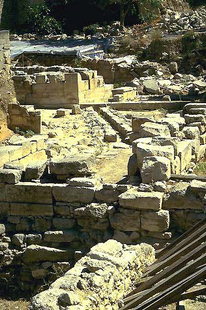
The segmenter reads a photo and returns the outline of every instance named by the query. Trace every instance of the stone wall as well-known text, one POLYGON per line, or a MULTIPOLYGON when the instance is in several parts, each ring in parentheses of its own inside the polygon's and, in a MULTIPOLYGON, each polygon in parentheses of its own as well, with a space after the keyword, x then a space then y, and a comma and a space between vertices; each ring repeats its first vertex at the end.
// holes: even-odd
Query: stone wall
POLYGON ((53 72, 37 73, 34 75, 17 75, 13 77, 17 98, 18 101, 22 104, 31 104, 37 107, 44 108, 51 108, 70 107, 74 104, 77 104, 85 102, 89 103, 98 102, 107 102, 112 96, 113 85, 105 85, 102 77, 97 75, 96 71, 84 69, 78 69, 80 70, 66 73, 64 72, 53 72))
POLYGON ((13 83, 11 79, 10 68, 10 51, 9 32, 7 31, 0 31, 0 91, 1 95, 0 102, 0 140, 6 138, 7 134, 7 114, 8 104, 15 101, 15 96, 13 83))
MULTIPOLYGON (((22 168, 17 165, 6 165, 4 169, 0 169, 0 220, 1 234, 0 248, 2 252, 1 261, 2 278, 6 271, 12 281, 12 285, 16 285, 26 291, 32 291, 36 290, 45 283, 51 283, 66 271, 83 255, 89 251, 95 244, 111 239, 130 245, 139 243, 142 238, 154 238, 151 240, 166 240, 171 238, 173 232, 182 231, 189 227, 204 216, 206 183, 198 182, 172 182, 167 185, 161 181, 150 183, 145 182, 138 185, 120 184, 99 184, 92 174, 90 166, 90 158, 83 158, 79 156, 49 163, 35 161, 28 163, 22 168)), ((169 149, 164 145, 164 151, 168 158, 158 162, 159 172, 158 176, 162 176, 165 171, 167 172, 170 155, 169 149)), ((130 164, 129 176, 133 174, 132 169, 130 164)), ((14 156, 11 148, 10 156, 14 156)), ((37 140, 33 147, 38 145, 37 140)), ((28 151, 25 145, 24 151, 28 151)), ((157 148, 161 151, 161 145, 157 148)), ((153 159, 152 164, 156 164, 153 159)), ((3 282, 0 287, 4 287, 3 282)), ((22 153, 23 149, 18 150, 22 153)))
POLYGON ((32 300, 31 310, 43 309, 58 310, 62 309, 85 310, 101 310, 105 309, 112 310, 118 309, 121 305, 122 299, 135 283, 138 283, 146 266, 150 265, 154 260, 154 250, 151 246, 144 244, 133 246, 126 246, 113 240, 110 240, 103 244, 101 243, 93 247, 90 251, 84 258, 80 259, 76 265, 62 277, 52 284, 50 288, 36 296, 32 300))
POLYGON ((46 160, 47 158, 45 151, 45 145, 44 138, 40 136, 33 136, 33 137, 29 139, 25 139, 19 136, 15 140, 14 138, 14 142, 12 142, 8 145, 1 146, 0 151, 0 167, 7 166, 7 165, 12 168, 16 166, 20 166, 25 167, 23 166, 35 160, 38 161, 42 160, 46 160))
POLYGON ((41 134, 41 113, 42 112, 33 110, 31 111, 25 107, 15 104, 10 104, 8 107, 8 127, 13 130, 17 128, 26 131, 26 130, 30 130, 37 134, 41 134))

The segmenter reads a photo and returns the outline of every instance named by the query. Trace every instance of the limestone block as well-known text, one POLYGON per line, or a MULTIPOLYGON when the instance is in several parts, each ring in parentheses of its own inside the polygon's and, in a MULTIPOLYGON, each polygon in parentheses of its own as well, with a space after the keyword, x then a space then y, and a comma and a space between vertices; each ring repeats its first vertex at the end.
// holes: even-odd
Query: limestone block
POLYGON ((53 214, 53 206, 51 205, 36 204, 30 203, 10 203, 10 213, 11 215, 24 216, 52 216, 53 214))
POLYGON ((201 192, 206 192, 206 182, 199 181, 197 180, 193 180, 190 184, 190 188, 192 192, 198 192, 196 193, 201 192))
POLYGON ((72 114, 75 115, 83 113, 82 112, 82 111, 79 105, 77 104, 76 104, 72 106, 72 114))
POLYGON ((185 140, 178 143, 177 148, 177 154, 180 159, 181 171, 183 171, 189 167, 191 162, 192 156, 192 148, 190 139, 189 141, 187 141, 185 140))
POLYGON ((24 243, 25 239, 25 235, 23 234, 14 234, 12 238, 12 243, 18 247, 21 247, 24 243))
POLYGON ((55 200, 61 202, 75 202, 86 203, 90 203, 93 201, 95 192, 94 188, 84 187, 72 187, 68 185, 55 185, 52 190, 53 194, 55 200))
POLYGON ((202 145, 206 144, 206 132, 204 135, 203 133, 200 137, 200 141, 201 145, 202 145))
POLYGON ((175 156, 175 158, 173 162, 172 161, 171 173, 174 174, 180 174, 181 172, 181 165, 180 158, 177 156, 175 156))
POLYGON ((44 150, 46 149, 45 142, 45 137, 44 139, 41 135, 37 136, 38 135, 34 136, 33 136, 30 141, 32 142, 30 143, 36 143, 36 150, 39 151, 44 150))
POLYGON ((151 157, 145 157, 143 161, 143 165, 141 171, 142 182, 145 183, 150 183, 158 181, 165 181, 169 179, 171 175, 171 165, 170 160, 164 157, 156 156, 156 157, 149 156, 151 157))
POLYGON ((42 240, 42 235, 40 234, 30 234, 26 235, 26 243, 29 245, 40 244, 42 240))
POLYGON ((193 113, 193 115, 187 114, 184 115, 185 119, 187 125, 188 124, 196 122, 202 122, 200 123, 205 124, 206 122, 206 116, 201 114, 194 115, 193 113))
POLYGON ((195 127, 185 126, 182 131, 183 131, 184 134, 186 139, 199 139, 200 137, 200 132, 198 127, 195 127))
MULTIPOLYGON (((192 192, 189 187, 189 183, 183 182, 179 182, 170 188, 168 193, 164 198, 163 204, 163 208, 168 210, 172 209, 176 210, 177 209, 188 209, 201 210, 203 207, 204 203, 199 199, 197 199, 196 195, 192 193, 192 192)), ((199 191, 199 188, 196 190, 199 191)))
POLYGON ((161 146, 151 145, 140 143, 137 145, 136 152, 138 164, 139 167, 142 167, 143 161, 143 160, 145 157, 154 156, 159 156, 167 158, 172 162, 173 162, 174 158, 174 147, 172 146, 161 146))
POLYGON ((2 148, 1 146, 0 151, 0 167, 2 167, 5 163, 9 162, 10 159, 8 149, 6 148, 2 148))
POLYGON ((7 147, 8 149, 9 157, 9 161, 14 161, 19 159, 22 158, 22 147, 20 146, 9 146, 7 147))
POLYGON ((180 138, 176 137, 163 138, 161 137, 153 137, 152 142, 153 145, 166 146, 173 146, 174 148, 174 154, 177 155, 177 146, 180 141, 181 141, 180 138))
POLYGON ((26 142, 22 143, 21 149, 22 153, 22 157, 24 157, 28 156, 31 152, 31 143, 29 142, 26 142))
POLYGON ((22 174, 22 172, 21 170, 9 169, 0 169, 0 183, 15 184, 19 182, 20 182, 22 174))
POLYGON ((112 228, 117 230, 124 231, 131 231, 129 232, 136 231, 140 231, 140 211, 133 211, 124 209, 119 213, 115 213, 110 217, 110 221, 112 228))
POLYGON ((72 231, 49 231, 44 233, 44 238, 42 239, 46 242, 59 243, 69 243, 76 239, 77 236, 75 232, 71 230, 72 231))
POLYGON ((48 230, 51 230, 52 225, 52 221, 51 218, 40 217, 36 217, 33 225, 32 226, 32 230, 35 231, 40 232, 44 232, 48 230))
POLYGON ((40 203, 47 204, 52 204, 53 200, 52 199, 52 185, 46 184, 41 184, 26 182, 21 182, 15 185, 8 185, 7 188, 7 201, 10 202, 20 202, 37 203, 42 204, 40 203))
POLYGON ((62 109, 57 109, 56 113, 56 117, 64 117, 66 114, 66 109, 60 108, 62 109))
POLYGON ((189 110, 189 114, 195 114, 195 115, 199 114, 206 115, 206 108, 200 108, 196 107, 198 108, 190 108, 189 110))
POLYGON ((138 167, 137 158, 135 154, 131 155, 133 156, 130 156, 128 163, 128 174, 129 178, 131 176, 136 176, 138 172, 138 167))
POLYGON ((47 162, 45 161, 35 161, 35 162, 28 165, 25 170, 24 179, 26 181, 30 181, 34 179, 40 179, 44 173, 47 165, 47 162))
POLYGON ((60 229, 64 230, 65 229, 69 229, 73 227, 74 227, 75 223, 75 220, 70 218, 53 218, 53 225, 55 228, 56 229, 60 229))
POLYGON ((150 211, 146 212, 142 211, 141 214, 141 229, 152 232, 164 232, 169 228, 170 222, 170 218, 169 211, 163 210, 159 210, 161 211, 155 212, 150 211))
POLYGON ((166 137, 170 137, 170 131, 167 125, 159 124, 157 123, 147 122, 140 126, 140 130, 139 133, 140 137, 153 137, 157 136, 166 137))
POLYGON ((151 80, 147 79, 149 80, 144 80, 143 83, 144 89, 147 93, 152 94, 158 94, 160 93, 160 89, 158 84, 156 80, 153 80, 149 79, 151 80))
POLYGON ((139 132, 141 125, 147 122, 151 122, 152 120, 150 118, 146 117, 133 117, 132 120, 132 131, 135 133, 139 133, 139 132))
POLYGON ((203 158, 205 157, 206 151, 206 145, 200 145, 200 146, 196 152, 195 157, 196 155, 196 160, 197 162, 203 158))
POLYGON ((161 209, 162 205, 162 201, 163 199, 164 193, 156 192, 140 192, 139 193, 137 189, 132 188, 127 191, 119 196, 119 203, 121 207, 131 209, 138 209, 157 210, 161 209))
POLYGON ((9 213, 9 203, 5 202, 0 202, 0 216, 7 216, 9 213))
POLYGON ((119 191, 114 187, 115 188, 105 189, 107 188, 102 188, 100 189, 95 191, 95 199, 98 201, 103 202, 110 203, 118 201, 119 191))
POLYGON ((205 218, 205 214, 201 211, 189 210, 175 210, 175 212, 170 211, 171 216, 171 220, 178 229, 179 231, 184 232, 189 229, 196 224, 201 220, 202 220, 205 218))
POLYGON ((140 143, 147 144, 151 144, 151 143, 153 139, 150 137, 148 138, 140 138, 133 140, 132 145, 132 150, 133 154, 136 154, 137 145, 140 143))
POLYGON ((115 131, 111 129, 107 129, 104 135, 104 141, 107 142, 117 142, 117 135, 115 131))
POLYGON ((108 208, 107 204, 103 204, 93 203, 92 204, 85 206, 87 207, 78 208, 74 210, 74 217, 77 218, 78 225, 91 230, 91 226, 94 229, 102 230, 106 230, 109 226, 109 222, 107 216, 108 208))
POLYGON ((79 157, 80 158, 76 157, 75 158, 69 157, 70 158, 65 158, 59 161, 52 161, 50 164, 50 171, 52 174, 59 175, 65 175, 77 177, 82 177, 91 175, 90 166, 91 161, 87 158, 79 157))
POLYGON ((165 118, 166 119, 162 119, 161 122, 163 125, 167 125, 169 129, 171 136, 176 136, 176 133, 180 130, 180 126, 178 122, 175 122, 175 119, 165 118))
POLYGON ((37 245, 31 245, 27 247, 24 253, 22 258, 24 263, 27 264, 31 264, 29 263, 48 261, 54 262, 63 261, 68 261, 69 257, 69 256, 68 252, 63 250, 59 250, 55 248, 45 247, 37 245))
POLYGON ((0 202, 7 202, 7 185, 3 184, 0 183, 0 202))
POLYGON ((96 181, 95 179, 87 178, 71 178, 73 179, 69 179, 67 182, 70 186, 79 187, 95 187, 96 181))
POLYGON ((4 224, 0 224, 0 235, 3 235, 5 232, 6 231, 5 226, 4 224))

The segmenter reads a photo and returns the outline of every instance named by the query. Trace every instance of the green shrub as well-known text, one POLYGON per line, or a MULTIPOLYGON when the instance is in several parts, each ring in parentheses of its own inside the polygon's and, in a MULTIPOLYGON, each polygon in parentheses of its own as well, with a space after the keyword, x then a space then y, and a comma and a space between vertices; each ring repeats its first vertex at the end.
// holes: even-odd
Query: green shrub
POLYGON ((27 25, 28 31, 31 32, 41 34, 57 34, 62 32, 62 28, 61 25, 54 17, 50 16, 50 10, 46 5, 42 4, 38 4, 30 6, 29 6, 28 10, 27 25))
POLYGON ((98 31, 97 29, 99 28, 99 24, 94 24, 86 26, 83 28, 83 30, 86 36, 87 35, 93 35, 97 33, 98 31))

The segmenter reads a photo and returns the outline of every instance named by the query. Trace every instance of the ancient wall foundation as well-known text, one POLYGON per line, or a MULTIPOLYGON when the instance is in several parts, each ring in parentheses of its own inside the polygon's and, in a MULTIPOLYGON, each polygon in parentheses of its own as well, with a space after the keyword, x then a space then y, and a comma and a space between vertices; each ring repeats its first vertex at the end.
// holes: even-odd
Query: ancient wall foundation
MULTIPOLYGON (((98 309, 118 309, 121 304, 121 300, 131 288, 134 283, 138 283, 145 268, 154 261, 154 250, 151 246, 144 244, 133 246, 126 246, 113 240, 110 240, 105 243, 101 243, 93 247, 87 255, 78 261, 75 266, 62 277, 52 284, 50 288, 36 296, 32 300, 31 309, 35 310, 48 308, 52 310, 61 309, 65 307, 74 309, 98 309)), ((31 250, 30 254, 25 253, 25 257, 33 254, 31 250)))
POLYGON ((41 112, 39 111, 35 111, 34 109, 30 109, 16 104, 10 104, 8 107, 8 127, 13 130, 16 130, 16 128, 27 131, 30 130, 36 134, 41 134, 41 125, 42 127, 41 118, 41 112))
POLYGON ((74 70, 68 73, 62 72, 53 72, 37 73, 34 75, 17 75, 13 77, 17 98, 18 101, 22 104, 30 104, 40 108, 68 108, 75 104, 86 102, 88 103, 101 102, 107 102, 112 96, 112 92, 113 86, 104 84, 104 80, 101 76, 97 76, 97 72, 95 71, 85 69, 79 70, 76 69, 76 73, 74 70))

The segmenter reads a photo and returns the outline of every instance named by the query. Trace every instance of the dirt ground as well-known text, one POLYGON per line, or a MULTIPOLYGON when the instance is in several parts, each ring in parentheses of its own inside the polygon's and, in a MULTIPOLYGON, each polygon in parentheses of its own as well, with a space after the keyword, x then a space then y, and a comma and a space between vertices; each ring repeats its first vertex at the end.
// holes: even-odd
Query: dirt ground
POLYGON ((0 299, 0 309, 3 310, 28 310, 29 304, 29 302, 22 300, 15 301, 11 301, 3 299, 0 299))

